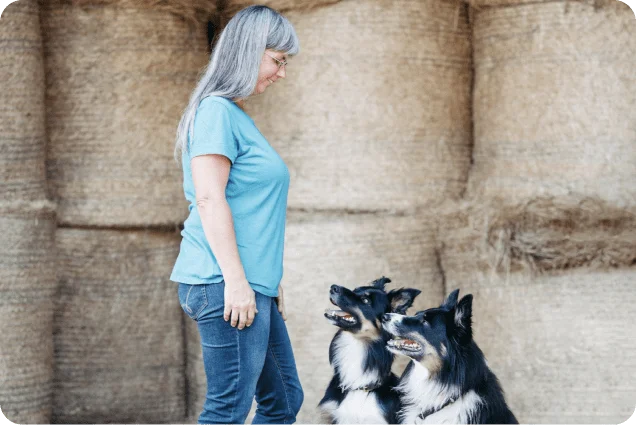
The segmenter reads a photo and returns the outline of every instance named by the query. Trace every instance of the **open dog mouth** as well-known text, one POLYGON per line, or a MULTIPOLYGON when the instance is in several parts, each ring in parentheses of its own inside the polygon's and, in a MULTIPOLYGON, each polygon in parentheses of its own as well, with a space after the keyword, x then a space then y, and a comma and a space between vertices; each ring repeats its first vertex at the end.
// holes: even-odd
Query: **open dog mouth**
POLYGON ((357 323, 357 321, 353 315, 342 310, 326 309, 324 313, 325 317, 335 322, 336 324, 342 321, 344 323, 353 325, 357 323))
POLYGON ((387 342, 388 346, 399 350, 415 352, 420 351, 423 347, 414 340, 397 337, 394 337, 387 342))

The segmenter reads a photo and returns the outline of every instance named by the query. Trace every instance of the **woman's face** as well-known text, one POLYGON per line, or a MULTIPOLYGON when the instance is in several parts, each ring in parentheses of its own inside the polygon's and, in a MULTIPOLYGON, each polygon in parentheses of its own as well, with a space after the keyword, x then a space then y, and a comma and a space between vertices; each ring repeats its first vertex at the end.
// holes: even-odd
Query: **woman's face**
POLYGON ((263 93, 267 87, 276 82, 280 78, 285 78, 286 74, 285 66, 279 67, 279 63, 273 58, 275 58, 282 62, 287 60, 287 55, 283 52, 267 49, 266 49, 261 61, 257 83, 253 95, 257 95, 263 93))

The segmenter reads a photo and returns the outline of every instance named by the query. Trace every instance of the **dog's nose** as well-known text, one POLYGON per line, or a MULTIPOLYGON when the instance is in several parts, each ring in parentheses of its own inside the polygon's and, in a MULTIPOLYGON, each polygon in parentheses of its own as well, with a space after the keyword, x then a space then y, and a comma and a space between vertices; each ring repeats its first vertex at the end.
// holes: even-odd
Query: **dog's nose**
POLYGON ((330 293, 335 294, 340 292, 340 290, 338 286, 336 285, 332 285, 330 289, 330 293))
POLYGON ((384 322, 388 322, 390 319, 390 315, 386 313, 381 316, 381 321, 384 322))

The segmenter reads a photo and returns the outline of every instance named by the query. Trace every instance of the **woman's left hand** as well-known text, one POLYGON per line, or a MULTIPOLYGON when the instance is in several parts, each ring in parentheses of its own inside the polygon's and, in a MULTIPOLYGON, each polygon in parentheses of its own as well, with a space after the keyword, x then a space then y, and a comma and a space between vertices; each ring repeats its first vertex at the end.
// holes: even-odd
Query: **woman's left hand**
POLYGON ((279 285, 278 291, 279 295, 276 298, 277 305, 278 307, 278 311, 281 313, 283 320, 287 321, 287 318, 284 305, 284 301, 283 290, 282 285, 279 285))

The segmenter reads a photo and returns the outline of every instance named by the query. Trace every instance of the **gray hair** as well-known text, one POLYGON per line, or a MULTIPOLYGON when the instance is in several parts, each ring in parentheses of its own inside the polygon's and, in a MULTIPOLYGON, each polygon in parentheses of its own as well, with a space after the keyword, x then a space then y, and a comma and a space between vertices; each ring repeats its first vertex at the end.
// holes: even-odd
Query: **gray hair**
POLYGON ((292 24, 275 10, 263 5, 254 5, 241 10, 231 19, 223 30, 213 51, 207 68, 190 97, 189 102, 183 113, 176 133, 175 160, 180 164, 180 152, 188 150, 188 134, 192 139, 193 123, 198 105, 203 98, 214 95, 234 99, 244 99, 250 96, 256 87, 261 60, 266 49, 280 51, 293 56, 299 53, 299 42, 292 24))

